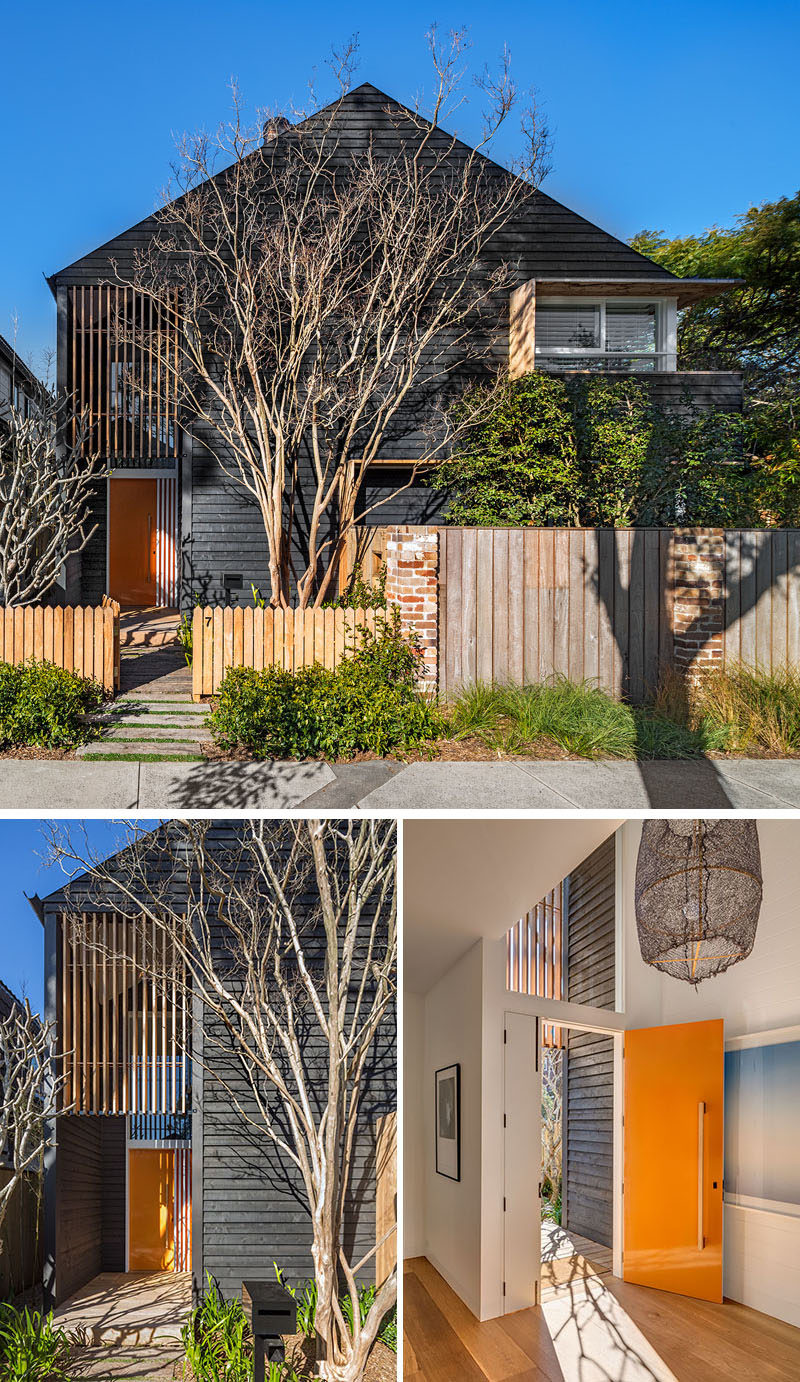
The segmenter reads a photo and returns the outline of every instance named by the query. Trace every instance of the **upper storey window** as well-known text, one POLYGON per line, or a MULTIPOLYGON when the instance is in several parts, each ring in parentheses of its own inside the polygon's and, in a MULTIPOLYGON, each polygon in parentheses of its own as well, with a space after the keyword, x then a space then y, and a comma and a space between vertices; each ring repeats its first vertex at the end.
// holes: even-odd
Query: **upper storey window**
POLYGON ((179 340, 176 308, 158 303, 141 292, 120 285, 77 285, 68 288, 67 317, 67 385, 77 417, 86 433, 84 452, 123 464, 145 464, 179 455, 178 397, 179 340))
POLYGON ((630 372, 676 369, 674 338, 674 304, 626 298, 589 301, 572 297, 561 299, 537 299, 535 313, 536 368, 554 370, 581 369, 630 372))

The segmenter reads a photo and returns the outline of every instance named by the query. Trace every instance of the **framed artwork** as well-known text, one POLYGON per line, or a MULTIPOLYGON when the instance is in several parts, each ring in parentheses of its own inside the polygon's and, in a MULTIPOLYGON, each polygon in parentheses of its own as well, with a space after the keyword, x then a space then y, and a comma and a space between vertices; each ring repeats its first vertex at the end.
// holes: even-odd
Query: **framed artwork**
POLYGON ((800 1160, 796 1152, 800 1141, 800 1028, 794 1027, 733 1039, 725 1043, 725 1200, 746 1206, 800 1217, 800 1160))
POLYGON ((435 1071, 435 1123, 436 1145, 436 1173, 460 1182, 460 1064, 454 1064, 435 1071))

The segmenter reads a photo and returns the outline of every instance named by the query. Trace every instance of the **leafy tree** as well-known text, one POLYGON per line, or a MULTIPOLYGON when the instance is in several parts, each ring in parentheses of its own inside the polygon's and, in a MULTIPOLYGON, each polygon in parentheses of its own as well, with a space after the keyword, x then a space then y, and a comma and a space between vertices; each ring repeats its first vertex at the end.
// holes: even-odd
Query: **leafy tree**
MULTIPOLYGON (((545 373, 534 373, 505 383, 499 391, 477 389, 455 409, 468 408, 479 420, 467 429, 463 443, 436 470, 430 482, 453 497, 446 516, 448 522, 469 525, 647 526, 747 524, 755 499, 754 478, 741 463, 744 426, 740 415, 697 413, 688 394, 679 410, 665 408, 652 401, 647 387, 638 380, 580 376, 566 382, 545 373)), ((774 507, 780 510, 783 500, 773 479, 774 507)))
POLYGON ((746 412, 752 423, 755 454, 785 456, 800 430, 800 192, 793 197, 751 207, 729 227, 714 226, 701 234, 670 239, 655 231, 643 231, 632 240, 633 247, 681 276, 742 279, 743 285, 683 310, 679 325, 679 358, 682 369, 743 370, 746 412))
POLYGON ((452 495, 447 522, 469 525, 576 525, 580 520, 580 482, 574 429, 564 382, 544 373, 536 373, 503 383, 497 391, 478 384, 450 409, 456 431, 461 432, 465 415, 477 417, 452 457, 437 466, 430 483, 452 495))

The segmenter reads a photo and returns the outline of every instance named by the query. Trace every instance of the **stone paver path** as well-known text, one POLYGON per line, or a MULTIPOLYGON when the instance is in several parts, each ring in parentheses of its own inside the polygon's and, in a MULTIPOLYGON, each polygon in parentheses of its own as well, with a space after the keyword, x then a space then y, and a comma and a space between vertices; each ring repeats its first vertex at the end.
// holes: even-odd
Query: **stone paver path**
POLYGON ((88 717, 91 723, 102 728, 102 737, 80 746, 75 755, 85 759, 167 759, 175 761, 194 762, 205 760, 199 745, 211 737, 207 726, 209 707, 204 704, 195 704, 190 700, 171 701, 163 697, 147 697, 132 694, 121 696, 103 710, 88 717))
POLYGON ((176 611, 156 609, 128 609, 120 617, 121 669, 121 692, 118 698, 100 712, 89 717, 90 722, 102 729, 102 737, 80 747, 76 756, 85 759, 194 762, 203 761, 200 744, 210 737, 207 727, 208 705, 194 704, 191 698, 191 674, 178 639, 178 615, 176 611))

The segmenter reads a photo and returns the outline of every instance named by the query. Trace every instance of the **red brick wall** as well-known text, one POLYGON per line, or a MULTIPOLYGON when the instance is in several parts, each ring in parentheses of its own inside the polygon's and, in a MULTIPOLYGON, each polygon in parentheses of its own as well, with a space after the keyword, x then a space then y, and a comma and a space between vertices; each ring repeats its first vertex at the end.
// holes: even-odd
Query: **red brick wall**
POLYGON ((674 660, 676 669, 691 678, 700 675, 705 669, 722 666, 724 621, 724 534, 722 529, 675 529, 673 541, 673 604, 674 660))
POLYGON ((388 528, 386 534, 386 597, 389 602, 397 605, 400 611, 401 630, 406 634, 413 632, 417 637, 424 660, 423 689, 434 691, 437 685, 438 663, 438 532, 435 527, 399 526, 388 528))

